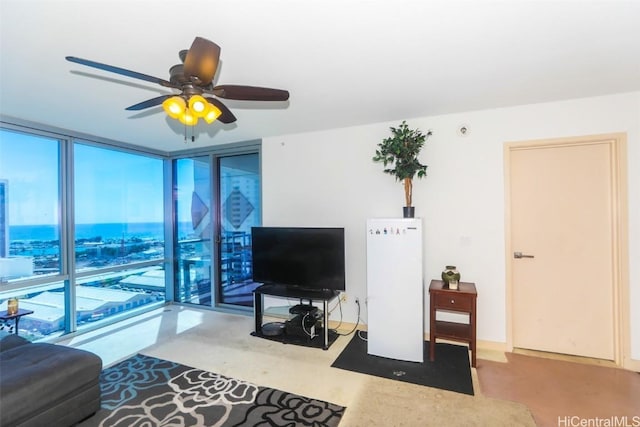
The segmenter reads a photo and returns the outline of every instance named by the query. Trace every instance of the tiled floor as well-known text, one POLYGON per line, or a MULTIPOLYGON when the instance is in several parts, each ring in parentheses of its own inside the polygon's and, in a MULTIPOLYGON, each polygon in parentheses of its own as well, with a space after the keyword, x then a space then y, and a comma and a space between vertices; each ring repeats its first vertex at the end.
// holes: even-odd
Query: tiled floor
POLYGON ((617 425, 627 427, 640 425, 640 373, 620 369, 511 353, 506 353, 508 363, 479 360, 477 370, 481 391, 486 396, 524 403, 531 410, 537 425, 544 427, 548 426, 617 425), (597 419, 604 420, 599 425, 597 419))

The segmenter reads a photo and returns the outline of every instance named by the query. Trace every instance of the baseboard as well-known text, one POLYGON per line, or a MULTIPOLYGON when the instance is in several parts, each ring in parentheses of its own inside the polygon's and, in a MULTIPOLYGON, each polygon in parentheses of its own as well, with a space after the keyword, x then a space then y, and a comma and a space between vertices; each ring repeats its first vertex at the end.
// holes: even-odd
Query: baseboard
POLYGON ((640 360, 634 359, 629 359, 631 358, 627 359, 623 362, 623 368, 629 370, 640 373, 640 360))
POLYGON ((362 323, 358 323, 357 328, 355 323, 346 322, 342 322, 331 320, 329 322, 329 329, 337 329, 341 333, 347 333, 351 331, 355 328, 358 330, 362 330, 367 331, 367 325, 362 323))
POLYGON ((480 349, 484 350, 500 352, 507 352, 507 344, 502 342, 498 342, 481 340, 477 340, 477 347, 480 351, 480 349))
MULTIPOLYGON (((477 340, 477 357, 482 359, 503 362, 507 361, 504 355, 508 350, 507 342, 499 342, 483 340, 477 340)), ((604 366, 619 367, 640 373, 640 360, 634 359, 626 359, 623 366, 616 366, 614 362, 600 361, 590 363, 604 366)), ((341 322, 330 320, 328 325, 332 329, 339 328, 339 332, 344 333, 352 331, 356 325, 355 323, 345 322, 341 322)), ((367 325, 359 323, 357 327, 358 330, 367 330, 367 325)), ((527 351, 516 349, 512 352, 523 354, 527 354, 527 351)), ((538 354, 529 354, 535 356, 546 357, 539 354, 545 352, 530 352, 538 354)), ((424 337, 425 341, 429 341, 429 333, 425 332, 424 337)), ((574 360, 585 362, 583 358, 575 357, 580 360, 574 360)), ((451 341, 452 344, 459 344, 461 343, 451 341)), ((547 353, 547 357, 550 357, 547 353)))
MULTIPOLYGON (((495 342, 491 341, 478 340, 476 343, 477 349, 477 358, 499 362, 503 363, 507 362, 505 354, 507 348, 506 343, 495 342)), ((334 321, 330 320, 329 325, 330 329, 334 329, 339 328, 339 333, 347 333, 352 331, 356 327, 356 323, 334 321)), ((462 343, 454 341, 448 341, 443 339, 439 339, 438 342, 443 342, 458 345, 467 345, 462 343)), ((357 330, 367 330, 367 325, 360 323, 357 326, 357 330)), ((425 332, 424 337, 424 341, 429 341, 430 337, 428 332, 425 332)))
MULTIPOLYGON (((481 340, 477 340, 476 344, 478 350, 483 350, 497 352, 507 352, 507 343, 481 340)), ((330 320, 329 325, 330 329, 335 329, 339 327, 341 332, 347 332, 353 330, 356 325, 355 323, 345 322, 341 322, 330 320)), ((367 330, 367 325, 359 322, 357 329, 360 330, 367 330)), ((429 341, 430 337, 429 332, 424 332, 424 340, 429 341)), ((459 342, 451 341, 452 344, 457 344, 464 345, 459 342)), ((442 340, 442 342, 446 342, 446 340, 442 340)))

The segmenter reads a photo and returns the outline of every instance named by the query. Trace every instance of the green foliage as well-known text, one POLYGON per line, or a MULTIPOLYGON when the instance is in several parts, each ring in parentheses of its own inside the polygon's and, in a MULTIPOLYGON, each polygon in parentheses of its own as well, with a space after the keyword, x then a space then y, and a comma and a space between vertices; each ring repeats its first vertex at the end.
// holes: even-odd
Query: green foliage
POLYGON ((404 120, 398 128, 390 127, 393 136, 384 139, 378 146, 375 155, 372 160, 376 162, 382 162, 385 167, 384 172, 395 176, 397 180, 413 179, 416 175, 419 178, 426 176, 427 165, 421 164, 417 158, 425 142, 427 137, 431 135, 431 130, 425 135, 418 129, 410 129, 404 120))
POLYGON ((427 137, 431 135, 431 130, 425 135, 418 129, 410 129, 404 120, 398 128, 390 127, 393 136, 386 138, 379 144, 375 155, 372 160, 376 162, 382 162, 385 167, 384 172, 395 176, 397 181, 403 181, 405 194, 405 200, 406 206, 412 206, 412 181, 415 176, 419 178, 426 176, 426 172, 427 166, 420 163, 418 157, 427 137))

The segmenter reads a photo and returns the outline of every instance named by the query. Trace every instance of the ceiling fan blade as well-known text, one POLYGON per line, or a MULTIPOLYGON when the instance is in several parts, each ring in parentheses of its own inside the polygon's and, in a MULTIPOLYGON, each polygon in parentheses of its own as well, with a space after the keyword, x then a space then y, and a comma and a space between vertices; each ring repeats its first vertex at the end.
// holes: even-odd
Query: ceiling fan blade
POLYGON ((222 113, 218 118, 219 121, 226 124, 232 123, 237 120, 235 116, 223 103, 218 100, 214 98, 207 97, 206 100, 217 107, 222 113))
POLYGON ((213 88, 213 93, 217 96, 222 98, 238 100, 271 101, 285 101, 289 99, 289 92, 285 90, 259 87, 236 85, 220 85, 213 88))
POLYGON ((140 73, 122 68, 109 65, 89 60, 71 56, 67 56, 66 60, 83 65, 126 76, 129 77, 147 81, 153 83, 159 84, 166 87, 173 88, 180 88, 170 82, 159 78, 140 73))
POLYGON ((164 95, 144 101, 134 105, 128 107, 124 110, 137 111, 141 110, 162 104, 165 100, 175 95, 169 95, 164 95))
POLYGON ((196 78, 195 83, 200 86, 206 86, 211 82, 216 73, 219 61, 220 51, 220 47, 216 44, 206 39, 200 37, 196 37, 185 57, 184 62, 184 74, 189 77, 196 78))

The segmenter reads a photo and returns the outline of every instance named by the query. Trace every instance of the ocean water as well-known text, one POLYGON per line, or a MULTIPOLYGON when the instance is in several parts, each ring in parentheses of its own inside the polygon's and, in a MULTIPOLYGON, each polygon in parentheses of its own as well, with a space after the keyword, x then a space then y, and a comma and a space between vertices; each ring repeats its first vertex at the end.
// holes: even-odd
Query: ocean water
MULTIPOLYGON (((164 227, 163 223, 150 222, 148 223, 113 223, 91 224, 77 224, 75 229, 76 239, 89 239, 93 240, 100 236, 103 241, 118 239, 130 239, 134 237, 143 238, 149 238, 159 240, 163 240, 164 227)), ((59 236, 59 227, 56 225, 15 225, 9 227, 9 237, 10 241, 47 241, 58 240, 59 236)), ((179 223, 179 236, 187 236, 192 233, 192 224, 188 222, 179 223)))

